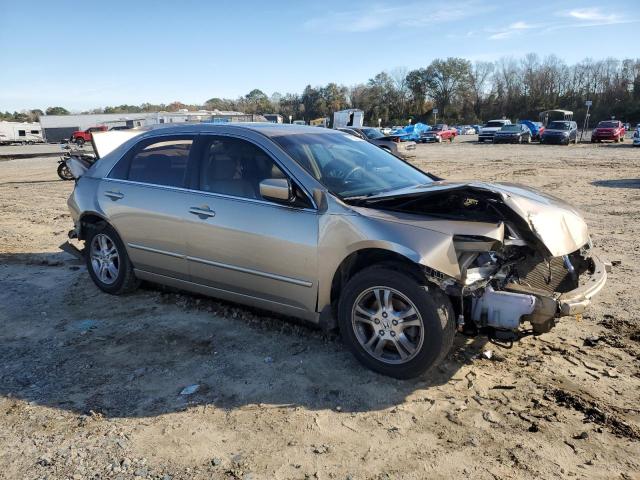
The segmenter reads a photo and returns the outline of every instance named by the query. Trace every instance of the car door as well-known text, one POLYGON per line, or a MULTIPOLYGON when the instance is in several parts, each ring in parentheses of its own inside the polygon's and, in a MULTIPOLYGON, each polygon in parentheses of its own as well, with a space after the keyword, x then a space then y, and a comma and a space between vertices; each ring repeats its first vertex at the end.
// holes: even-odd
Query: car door
POLYGON ((98 191, 98 204, 125 244, 134 268, 153 274, 188 280, 188 272, 184 234, 184 225, 191 200, 185 188, 190 170, 189 161, 195 136, 191 135, 157 136, 140 142, 117 163, 106 178, 101 181, 98 191))
POLYGON ((317 298, 317 262, 318 216, 312 201, 266 150, 247 138, 219 135, 200 135, 198 171, 190 198, 191 215, 186 229, 187 257, 191 281, 216 289, 220 296, 288 313, 301 315, 315 311, 317 298), (260 194, 260 181, 271 178, 287 178, 292 181, 297 195, 296 202, 280 203, 263 198, 260 194))

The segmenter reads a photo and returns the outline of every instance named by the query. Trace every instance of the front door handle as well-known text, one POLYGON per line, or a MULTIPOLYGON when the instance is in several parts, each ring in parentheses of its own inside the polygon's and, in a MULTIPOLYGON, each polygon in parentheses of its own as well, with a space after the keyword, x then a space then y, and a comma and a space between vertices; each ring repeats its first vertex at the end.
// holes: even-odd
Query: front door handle
POLYGON ((189 208, 189 212, 200 217, 202 219, 204 219, 215 216, 215 212, 205 205, 206 206, 198 207, 191 207, 189 208))
POLYGON ((105 191, 104 195, 115 201, 120 199, 124 198, 124 194, 114 191, 105 191))

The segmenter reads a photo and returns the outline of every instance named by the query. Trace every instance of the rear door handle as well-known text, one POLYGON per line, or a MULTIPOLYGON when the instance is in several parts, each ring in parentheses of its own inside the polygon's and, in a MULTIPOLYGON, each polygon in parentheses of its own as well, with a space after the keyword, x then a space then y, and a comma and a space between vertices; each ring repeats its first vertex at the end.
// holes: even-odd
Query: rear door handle
POLYGON ((202 219, 204 219, 215 216, 215 212, 212 210, 207 206, 202 206, 204 207, 191 207, 189 208, 189 212, 200 217, 202 219))
POLYGON ((115 201, 120 199, 124 198, 124 194, 114 191, 105 191, 104 195, 115 201))

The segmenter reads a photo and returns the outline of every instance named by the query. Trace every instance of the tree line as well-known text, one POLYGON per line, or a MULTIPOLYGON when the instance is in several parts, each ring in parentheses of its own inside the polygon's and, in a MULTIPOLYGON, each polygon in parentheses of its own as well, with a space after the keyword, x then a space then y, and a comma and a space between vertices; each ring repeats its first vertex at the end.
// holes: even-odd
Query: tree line
MULTIPOLYGON (((574 119, 582 122, 586 112, 585 100, 592 101, 591 113, 593 121, 614 118, 635 123, 640 121, 640 59, 589 59, 570 65, 553 55, 542 58, 535 54, 528 54, 521 58, 503 58, 494 62, 474 62, 461 58, 436 59, 427 66, 413 70, 398 68, 379 73, 366 82, 347 87, 333 82, 323 86, 308 85, 301 93, 274 93, 270 96, 257 88, 237 99, 211 98, 199 106, 177 102, 162 104, 121 105, 95 109, 84 113, 128 113, 187 110, 229 110, 255 114, 278 113, 286 118, 309 120, 331 116, 334 111, 348 108, 357 108, 364 111, 366 123, 372 125, 406 124, 410 121, 432 123, 435 108, 439 119, 452 123, 476 124, 493 118, 528 119, 537 120, 540 111, 557 108, 575 111, 574 119)), ((36 118, 44 112, 38 110, 0 113, 0 119, 36 118)), ((63 107, 49 107, 45 114, 62 114, 69 113, 63 107)))

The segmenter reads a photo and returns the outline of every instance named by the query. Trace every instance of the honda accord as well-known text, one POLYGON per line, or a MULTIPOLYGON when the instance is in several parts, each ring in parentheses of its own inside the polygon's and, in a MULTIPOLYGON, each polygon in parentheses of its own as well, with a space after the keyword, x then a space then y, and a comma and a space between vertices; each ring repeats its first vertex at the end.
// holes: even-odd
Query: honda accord
POLYGON ((338 131, 304 126, 251 123, 232 125, 193 124, 94 134, 93 142, 99 159, 80 176, 68 203, 75 225, 69 236, 84 242, 87 271, 102 291, 115 295, 132 291, 142 279, 306 319, 325 328, 338 328, 349 349, 363 364, 380 373, 401 378, 416 377, 439 363, 449 352, 456 330, 487 332, 500 338, 515 339, 522 323, 527 322, 537 334, 548 331, 558 317, 582 313, 606 282, 606 266, 593 254, 586 223, 578 211, 557 198, 515 184, 447 181, 422 171, 366 141, 338 131))

